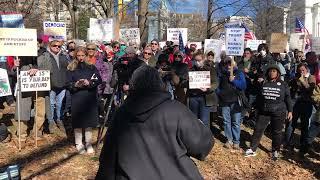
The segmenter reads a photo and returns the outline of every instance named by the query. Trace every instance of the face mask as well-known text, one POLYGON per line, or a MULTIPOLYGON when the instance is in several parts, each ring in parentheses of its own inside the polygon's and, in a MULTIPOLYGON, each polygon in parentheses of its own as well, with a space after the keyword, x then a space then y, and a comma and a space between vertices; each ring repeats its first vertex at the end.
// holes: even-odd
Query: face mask
POLYGON ((197 67, 203 67, 204 64, 203 61, 196 61, 195 64, 197 67))
POLYGON ((249 61, 249 58, 245 57, 244 56, 244 60, 245 62, 249 61))
POLYGON ((266 51, 262 50, 261 49, 260 53, 263 57, 264 56, 266 55, 266 51))

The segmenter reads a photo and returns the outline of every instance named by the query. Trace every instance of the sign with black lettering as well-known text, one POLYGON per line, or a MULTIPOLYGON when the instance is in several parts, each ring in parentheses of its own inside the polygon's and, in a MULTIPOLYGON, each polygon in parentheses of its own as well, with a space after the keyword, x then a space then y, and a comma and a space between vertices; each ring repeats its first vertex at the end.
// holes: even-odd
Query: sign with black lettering
POLYGON ((210 71, 190 71, 189 74, 189 89, 194 89, 207 88, 211 88, 210 73, 210 71))
POLYGON ((28 72, 29 71, 21 71, 21 78, 20 76, 21 84, 21 92, 25 92, 42 91, 48 91, 51 89, 50 78, 50 71, 48 70, 39 70, 34 76, 30 76, 28 72))

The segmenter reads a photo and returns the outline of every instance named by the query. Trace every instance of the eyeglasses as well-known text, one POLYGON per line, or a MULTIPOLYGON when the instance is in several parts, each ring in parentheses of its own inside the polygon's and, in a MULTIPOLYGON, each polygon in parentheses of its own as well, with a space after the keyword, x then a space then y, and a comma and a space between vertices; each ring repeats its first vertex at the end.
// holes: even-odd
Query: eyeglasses
POLYGON ((56 47, 61 48, 63 46, 59 45, 52 45, 52 47, 56 47))
POLYGON ((144 52, 145 55, 152 55, 152 53, 144 52))
POLYGON ((87 50, 97 50, 94 48, 87 48, 87 50))
POLYGON ((156 43, 151 43, 151 45, 159 45, 156 43))

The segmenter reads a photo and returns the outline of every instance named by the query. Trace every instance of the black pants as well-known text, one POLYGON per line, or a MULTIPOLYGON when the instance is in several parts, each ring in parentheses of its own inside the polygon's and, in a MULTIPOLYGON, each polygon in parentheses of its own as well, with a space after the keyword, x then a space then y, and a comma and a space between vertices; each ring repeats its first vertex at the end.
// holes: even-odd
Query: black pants
POLYGON ((258 114, 258 118, 256 124, 252 138, 251 145, 251 149, 255 152, 257 148, 264 133, 264 132, 268 125, 271 120, 272 140, 272 151, 279 151, 282 143, 282 131, 284 122, 286 118, 286 113, 284 112, 277 112, 275 113, 260 113, 258 114))

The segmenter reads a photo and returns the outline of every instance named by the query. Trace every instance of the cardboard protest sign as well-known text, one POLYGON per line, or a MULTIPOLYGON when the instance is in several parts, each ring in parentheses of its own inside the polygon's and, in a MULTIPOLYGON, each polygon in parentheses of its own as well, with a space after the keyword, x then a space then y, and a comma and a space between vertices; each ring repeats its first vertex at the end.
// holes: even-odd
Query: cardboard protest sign
POLYGON ((270 46, 270 52, 275 53, 282 53, 286 51, 288 42, 288 36, 286 34, 282 33, 272 33, 271 37, 270 46))
POLYGON ((167 41, 171 41, 178 45, 179 43, 179 34, 181 31, 184 46, 186 46, 188 41, 188 29, 186 28, 168 28, 167 31, 167 41))
POLYGON ((114 31, 114 26, 113 19, 100 19, 90 18, 90 22, 89 35, 88 34, 89 39, 87 40, 96 41, 110 41, 113 39, 114 31))
POLYGON ((212 50, 215 54, 214 62, 220 62, 220 56, 223 43, 220 39, 205 39, 204 52, 206 53, 210 50, 212 50))
POLYGON ((140 44, 140 32, 139 28, 130 28, 128 29, 120 29, 120 34, 119 32, 120 39, 125 41, 126 42, 130 43, 134 43, 138 45, 140 44))
POLYGON ((316 52, 316 54, 320 54, 320 37, 312 37, 312 51, 316 52))
POLYGON ((190 48, 192 46, 196 48, 198 51, 198 49, 202 49, 202 42, 188 42, 188 47, 190 48))
POLYGON ((50 71, 48 70, 39 70, 34 76, 30 76, 28 73, 28 71, 21 71, 21 79, 20 77, 21 83, 21 92, 25 92, 42 91, 48 91, 51 89, 50 78, 50 71))
POLYGON ((12 94, 9 81, 8 77, 7 70, 0 68, 0 97, 12 95, 12 94))
POLYGON ((67 40, 66 25, 66 23, 62 22, 43 22, 43 26, 44 34, 49 36, 49 40, 67 40))
POLYGON ((249 48, 253 51, 257 51, 259 45, 263 43, 266 43, 266 40, 247 40, 246 44, 246 48, 249 48))
POLYGON ((37 34, 36 29, 13 28, 0 28, 0 56, 36 56, 38 55, 37 38, 37 34))
POLYGON ((22 14, 3 14, 1 15, 0 16, 0 28, 24 28, 24 25, 23 18, 22 14))
POLYGON ((244 41, 245 29, 243 28, 227 28, 226 31, 226 55, 233 56, 242 56, 244 51, 244 41))
POLYGON ((289 45, 290 49, 297 49, 301 51, 303 47, 304 36, 303 33, 291 33, 290 36, 289 45))
POLYGON ((210 71, 190 71, 189 74, 189 88, 192 89, 209 88, 211 88, 210 71))

